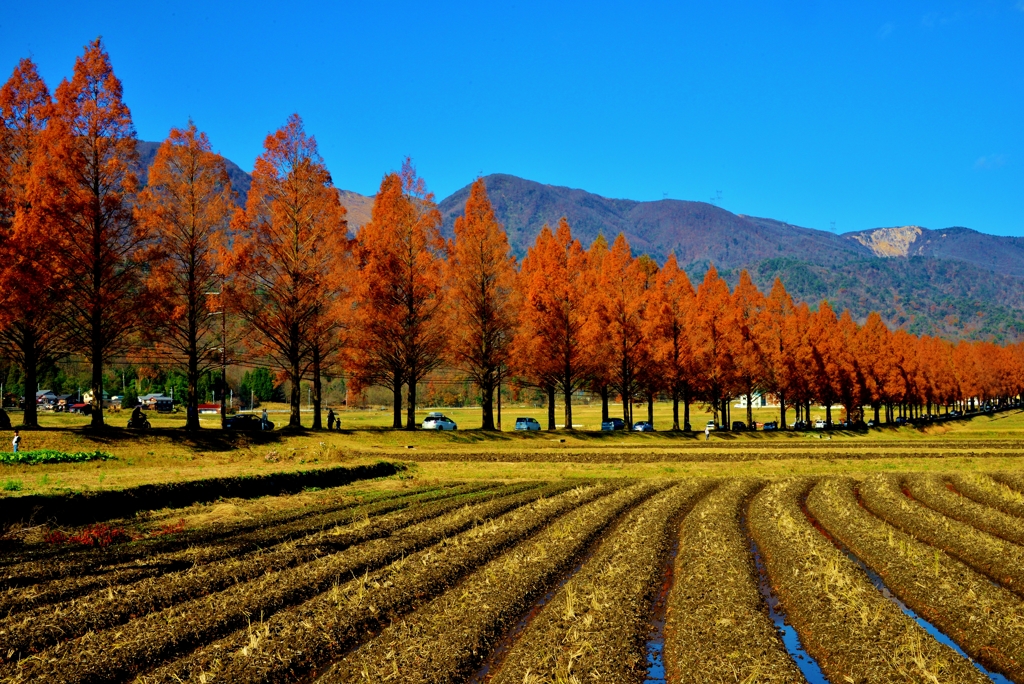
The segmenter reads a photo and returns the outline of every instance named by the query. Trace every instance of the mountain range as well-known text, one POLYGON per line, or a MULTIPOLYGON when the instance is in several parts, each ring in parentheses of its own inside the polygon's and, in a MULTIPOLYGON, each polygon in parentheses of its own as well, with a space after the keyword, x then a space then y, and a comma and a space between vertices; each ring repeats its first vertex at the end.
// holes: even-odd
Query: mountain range
MULTIPOLYGON (((483 177, 496 215, 505 227, 513 252, 521 259, 545 223, 554 226, 563 215, 586 248, 599 234, 611 241, 622 232, 636 254, 648 254, 660 263, 672 252, 696 285, 712 263, 731 284, 737 282, 741 269, 747 269, 758 286, 767 291, 778 276, 794 298, 815 305, 826 298, 836 310, 847 309, 861 322, 871 310, 878 311, 890 327, 901 327, 917 334, 935 334, 950 338, 1013 340, 1024 338, 1024 238, 992 236, 958 226, 936 230, 915 226, 887 227, 841 234, 796 226, 782 221, 736 214, 710 203, 667 199, 647 202, 607 198, 581 190, 544 184, 504 174, 483 177)), ((343 190, 340 197, 348 210, 349 227, 354 230, 369 220, 373 198, 343 190)), ((455 218, 462 214, 469 191, 468 185, 440 201, 444 235, 451 237, 455 218)), ((239 166, 227 161, 233 185, 243 200, 251 179, 239 166)), ((155 155, 156 143, 139 143, 140 156, 146 167, 155 155)))

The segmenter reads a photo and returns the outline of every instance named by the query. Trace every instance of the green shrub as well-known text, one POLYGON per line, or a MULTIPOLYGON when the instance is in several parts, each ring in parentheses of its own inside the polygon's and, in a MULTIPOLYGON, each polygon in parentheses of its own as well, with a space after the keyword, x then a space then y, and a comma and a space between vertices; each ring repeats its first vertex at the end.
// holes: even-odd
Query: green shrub
POLYGON ((24 464, 31 465, 51 463, 65 463, 84 462, 98 460, 109 460, 115 458, 111 454, 99 451, 87 452, 66 452, 46 449, 40 450, 13 452, 0 452, 0 463, 9 465, 18 464, 24 464))
POLYGON ((23 484, 21 480, 13 479, 8 479, 3 482, 2 487, 3 491, 19 491, 23 488, 23 484))

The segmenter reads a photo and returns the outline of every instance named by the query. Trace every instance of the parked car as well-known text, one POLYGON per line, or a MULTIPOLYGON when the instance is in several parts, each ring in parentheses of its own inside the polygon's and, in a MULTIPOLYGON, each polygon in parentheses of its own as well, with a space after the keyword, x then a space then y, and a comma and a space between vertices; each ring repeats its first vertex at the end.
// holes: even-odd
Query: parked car
POLYGON ((778 430, 778 425, 777 421, 770 421, 764 423, 762 427, 762 431, 774 431, 778 430))
POLYGON ((228 417, 225 422, 225 428, 231 430, 252 432, 269 431, 274 429, 274 424, 268 420, 264 420, 258 415, 246 413, 242 413, 228 417))
POLYGON ((447 430, 449 431, 457 429, 457 425, 454 421, 440 413, 429 413, 420 427, 426 430, 435 430, 442 431, 447 430))
POLYGON ((959 418, 963 416, 962 412, 958 410, 954 410, 949 413, 949 417, 952 418, 959 418))
POLYGON ((794 422, 791 426, 792 429, 797 430, 806 430, 810 429, 810 423, 806 421, 800 420, 794 422))
POLYGON ((827 429, 827 422, 823 419, 817 419, 814 423, 814 429, 827 429))
POLYGON ((601 423, 601 431, 613 431, 626 429, 626 424, 621 418, 612 418, 601 423))
POLYGON ((651 432, 655 431, 653 426, 650 422, 646 421, 637 421, 633 427, 633 431, 644 432, 651 432))
POLYGON ((747 430, 747 425, 742 421, 733 421, 732 426, 732 431, 743 431, 747 430))
POLYGON ((871 419, 867 421, 867 426, 868 428, 872 428, 876 427, 876 423, 874 419, 871 419))
POLYGON ((520 417, 516 419, 514 429, 516 431, 540 431, 541 427, 540 423, 535 418, 529 417, 520 417))

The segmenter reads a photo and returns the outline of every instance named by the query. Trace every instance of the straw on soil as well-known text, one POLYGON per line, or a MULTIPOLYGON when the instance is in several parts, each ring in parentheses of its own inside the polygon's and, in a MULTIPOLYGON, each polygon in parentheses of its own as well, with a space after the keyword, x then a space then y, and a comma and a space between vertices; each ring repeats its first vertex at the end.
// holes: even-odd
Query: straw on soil
POLYGON ((924 542, 953 556, 1014 592, 1024 596, 1024 549, 1016 545, 936 512, 907 497, 901 490, 902 479, 896 476, 879 475, 866 478, 859 488, 860 496, 868 510, 898 528, 924 542))
POLYGON ((682 523, 679 554, 675 566, 675 583, 669 598, 665 638, 665 663, 669 682, 804 682, 803 677, 788 654, 766 612, 759 590, 745 532, 741 526, 741 508, 765 484, 755 478, 727 482, 700 501, 682 523))
POLYGON ((800 498, 813 483, 805 479, 771 483, 752 500, 749 519, 750 529, 760 548, 768 573, 789 621, 796 629, 807 652, 814 657, 830 682, 982 682, 986 680, 951 649, 938 643, 888 599, 882 597, 862 571, 811 524, 801 509, 800 498))
POLYGON ((566 492, 551 488, 551 498, 543 498, 402 559, 382 569, 338 585, 308 601, 208 645, 187 656, 139 678, 137 684, 168 684, 201 678, 242 684, 257 682, 289 682, 300 676, 308 680, 350 649, 395 620, 453 586, 459 578, 564 514, 614 491, 619 485, 610 483, 597 486, 577 487, 566 492))
POLYGON ((335 665, 319 680, 322 684, 395 681, 410 683, 439 684, 463 681, 479 664, 498 638, 558 576, 580 558, 592 541, 622 513, 668 485, 642 482, 577 510, 475 572, 454 588, 417 611, 405 617, 335 665))
POLYGON ((908 606, 961 646, 965 652, 991 670, 1002 672, 1016 681, 1024 681, 1024 602, 1007 590, 994 585, 959 561, 884 522, 859 506, 852 481, 845 479, 831 479, 821 483, 808 498, 807 507, 823 525, 882 578, 888 588, 908 606))
POLYGON ((123 679, 240 628, 254 616, 269 616, 281 609, 303 601, 358 573, 378 568, 471 527, 479 521, 502 514, 540 495, 535 490, 489 502, 470 506, 398 531, 388 538, 372 540, 296 567, 262 576, 208 596, 192 599, 144 616, 116 628, 90 633, 47 649, 39 654, 0 668, 0 677, 16 681, 46 681, 55 684, 123 679))
POLYGON ((1024 544, 1024 520, 1001 512, 990 507, 976 502, 950 488, 940 476, 915 474, 905 478, 905 486, 913 498, 937 512, 980 530, 1017 544, 1024 544))
POLYGON ((526 628, 491 681, 495 684, 536 684, 575 681, 642 682, 646 672, 646 640, 648 636, 651 604, 661 576, 662 560, 668 552, 675 524, 710 487, 713 482, 692 482, 678 485, 649 499, 630 513, 609 533, 596 552, 562 588, 526 628))

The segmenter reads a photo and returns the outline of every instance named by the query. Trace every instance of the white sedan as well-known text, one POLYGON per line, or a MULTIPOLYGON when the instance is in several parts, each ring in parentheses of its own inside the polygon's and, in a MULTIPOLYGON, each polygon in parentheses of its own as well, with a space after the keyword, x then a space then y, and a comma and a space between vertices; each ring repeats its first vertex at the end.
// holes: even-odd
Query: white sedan
POLYGON ((422 428, 426 430, 457 430, 457 424, 449 418, 440 414, 429 414, 422 424, 422 428))

